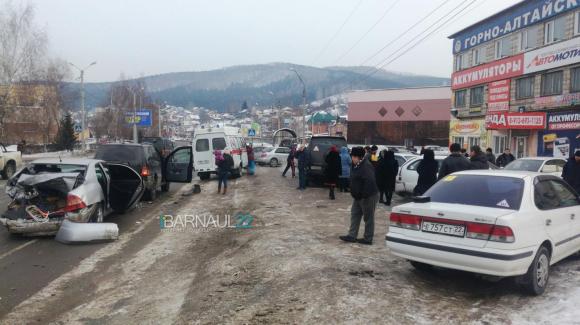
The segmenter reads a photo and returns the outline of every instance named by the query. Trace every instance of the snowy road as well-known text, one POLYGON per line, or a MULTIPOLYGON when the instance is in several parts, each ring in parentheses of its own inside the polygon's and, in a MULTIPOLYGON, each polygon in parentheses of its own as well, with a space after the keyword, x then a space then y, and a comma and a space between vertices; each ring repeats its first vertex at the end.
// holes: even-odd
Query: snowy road
MULTIPOLYGON (((374 246, 342 243, 338 239, 347 229, 351 199, 348 194, 338 192, 336 201, 327 200, 328 192, 321 188, 310 188, 303 192, 295 190, 297 179, 280 177, 278 168, 258 168, 258 175, 232 180, 227 196, 216 195, 216 180, 202 182, 202 194, 182 197, 178 192, 158 209, 140 216, 141 224, 124 233, 117 242, 103 245, 11 309, 0 322, 11 324, 42 322, 68 323, 159 324, 317 323, 388 324, 468 323, 479 324, 571 324, 580 322, 580 290, 577 285, 580 278, 580 257, 569 258, 554 267, 548 290, 542 297, 526 297, 509 279, 490 281, 468 273, 445 270, 438 270, 429 274, 416 271, 405 261, 390 254, 384 244, 389 210, 379 206, 374 246), (160 230, 158 214, 216 216, 249 214, 254 218, 251 229, 204 229, 187 227, 180 231, 160 230)), ((13 264, 0 269, 0 275, 18 267, 13 264)), ((62 245, 58 249, 71 251, 75 248, 62 245)))

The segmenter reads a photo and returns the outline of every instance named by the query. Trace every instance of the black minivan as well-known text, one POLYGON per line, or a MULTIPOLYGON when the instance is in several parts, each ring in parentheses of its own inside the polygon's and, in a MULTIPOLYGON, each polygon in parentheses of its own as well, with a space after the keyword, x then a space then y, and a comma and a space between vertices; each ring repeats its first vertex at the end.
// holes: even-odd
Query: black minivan
POLYGON ((140 174, 143 179, 145 190, 143 200, 154 201, 156 198, 158 190, 165 192, 169 191, 170 183, 166 181, 165 176, 162 172, 163 166, 163 159, 158 151, 150 144, 121 143, 123 144, 104 144, 99 146, 96 151, 95 158, 109 162, 127 164, 140 174))

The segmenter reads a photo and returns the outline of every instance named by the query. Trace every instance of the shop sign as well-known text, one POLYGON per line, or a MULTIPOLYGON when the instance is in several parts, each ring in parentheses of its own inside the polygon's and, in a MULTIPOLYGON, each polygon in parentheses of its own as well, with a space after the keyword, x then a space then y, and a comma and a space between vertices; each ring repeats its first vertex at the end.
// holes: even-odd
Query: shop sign
POLYGON ((536 72, 560 67, 580 62, 580 39, 576 37, 567 41, 561 42, 550 46, 527 52, 524 55, 524 74, 532 73, 536 72))
POLYGON ((488 107, 487 111, 490 112, 501 111, 505 111, 509 110, 510 90, 510 80, 509 79, 489 83, 488 88, 488 107))
POLYGON ((535 98, 535 107, 545 107, 564 106, 568 106, 575 105, 580 103, 580 93, 573 93, 571 94, 566 94, 554 96, 540 97, 535 98))
POLYGON ((480 133, 481 129, 482 120, 466 121, 455 120, 451 120, 450 125, 450 133, 454 135, 478 134, 480 133))
POLYGON ((576 112, 566 112, 562 113, 553 113, 549 114, 548 119, 548 130, 567 130, 580 129, 580 113, 576 112))
POLYGON ((475 85, 506 79, 522 75, 524 68, 524 54, 519 54, 514 56, 485 64, 468 69, 459 71, 453 73, 451 78, 453 90, 468 87, 475 85))
POLYGON ((486 129, 544 129, 546 122, 546 113, 542 112, 518 113, 498 112, 500 113, 493 113, 487 114, 485 122, 486 126, 486 129))

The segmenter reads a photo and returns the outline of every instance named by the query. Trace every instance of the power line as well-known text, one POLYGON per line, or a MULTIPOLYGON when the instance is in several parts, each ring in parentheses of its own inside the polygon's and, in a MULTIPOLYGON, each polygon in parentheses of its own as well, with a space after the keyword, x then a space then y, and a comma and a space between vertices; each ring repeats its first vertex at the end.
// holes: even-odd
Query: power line
POLYGON ((400 0, 395 0, 384 12, 382 15, 358 40, 345 52, 336 60, 335 59, 334 64, 342 59, 352 51, 369 33, 381 22, 392 9, 400 0))
POLYGON ((345 20, 339 28, 322 49, 317 55, 313 61, 312 64, 313 66, 320 57, 327 49, 334 40, 340 33, 344 27, 348 22, 359 7, 362 4, 363 0, 359 0, 359 1, 356 5, 351 11, 345 20))
MULTIPOLYGON (((434 33, 441 29, 451 21, 455 17, 463 12, 478 0, 471 0, 466 6, 462 8, 452 16, 450 17, 440 25, 438 26, 428 34, 421 38, 418 42, 414 44, 409 48, 405 50, 401 54, 397 56, 392 60, 386 63, 385 62, 400 50, 412 42, 416 37, 412 39, 404 45, 390 55, 384 60, 379 63, 377 70, 370 75, 375 74, 378 69, 382 69, 384 67, 402 56, 414 48, 434 33)), ((465 3, 463 1, 460 5, 454 8, 444 16, 440 19, 439 19, 433 24, 428 27, 424 32, 428 30, 444 18, 450 14, 465 3)), ((419 36, 423 33, 421 33, 416 36, 419 36)))
POLYGON ((374 54, 363 61, 360 65, 363 66, 369 61, 376 57, 379 54, 384 50, 411 30, 420 24, 424 21, 439 9, 451 0, 444 0, 440 5, 435 8, 425 16, 418 21, 407 29, 392 40, 380 49, 374 53, 374 54))
MULTIPOLYGON (((377 66, 375 71, 368 76, 370 77, 380 69, 384 68, 387 65, 393 62, 410 51, 429 37, 449 23, 455 17, 460 14, 477 1, 478 0, 472 0, 468 4, 457 12, 452 16, 445 21, 410 47, 405 50, 400 54, 391 60, 386 62, 393 54, 399 51, 402 47, 396 51, 390 56, 384 60, 377 66)), ((452 12, 459 7, 456 7, 443 17, 448 15, 452 12)), ((403 47, 409 44, 411 42, 407 42, 403 47)), ((433 26, 432 24, 427 30, 433 26)))

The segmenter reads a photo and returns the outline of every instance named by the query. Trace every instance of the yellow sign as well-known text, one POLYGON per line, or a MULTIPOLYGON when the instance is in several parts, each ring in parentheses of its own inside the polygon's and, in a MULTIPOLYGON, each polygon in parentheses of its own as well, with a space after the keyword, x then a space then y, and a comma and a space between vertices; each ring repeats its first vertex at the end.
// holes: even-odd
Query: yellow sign
POLYGON ((548 142, 554 142, 556 140, 557 136, 557 135, 553 133, 551 134, 547 134, 543 136, 543 140, 545 143, 548 142))

